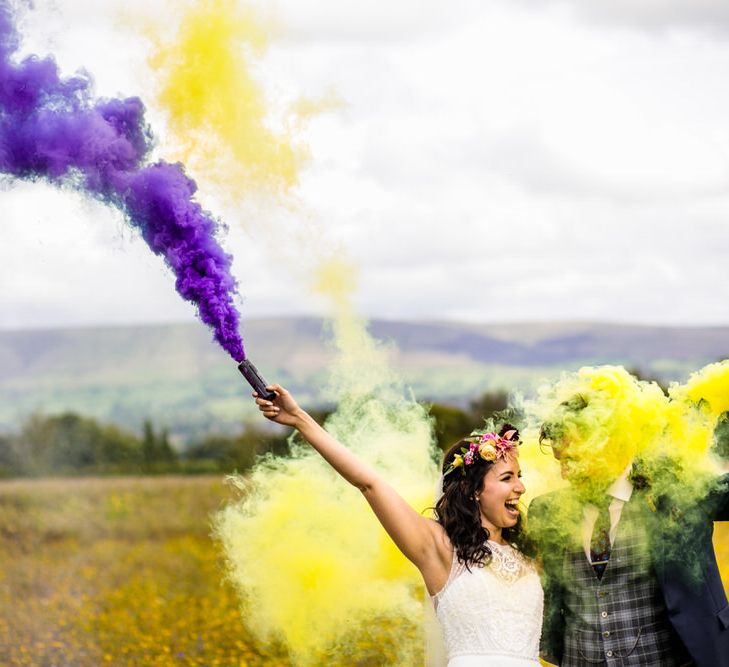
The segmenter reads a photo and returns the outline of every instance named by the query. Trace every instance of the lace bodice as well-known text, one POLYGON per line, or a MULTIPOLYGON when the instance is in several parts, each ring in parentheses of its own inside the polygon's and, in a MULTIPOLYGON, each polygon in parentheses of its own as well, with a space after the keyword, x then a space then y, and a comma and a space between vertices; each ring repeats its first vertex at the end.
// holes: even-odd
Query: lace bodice
POLYGON ((484 567, 471 567, 470 571, 454 557, 449 579, 443 589, 433 597, 437 617, 442 627, 449 659, 461 655, 502 655, 537 661, 543 614, 543 593, 538 575, 532 563, 513 547, 488 541, 493 555, 490 563, 484 567))

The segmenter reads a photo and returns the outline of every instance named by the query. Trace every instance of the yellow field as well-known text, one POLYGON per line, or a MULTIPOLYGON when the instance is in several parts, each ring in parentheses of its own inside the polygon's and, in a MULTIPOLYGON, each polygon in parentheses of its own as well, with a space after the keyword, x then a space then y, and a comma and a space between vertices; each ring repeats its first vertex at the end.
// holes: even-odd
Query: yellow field
MULTIPOLYGON (((136 478, 1 482, 0 487, 0 665, 226 665, 289 665, 282 651, 255 643, 238 612, 235 593, 223 580, 221 557, 209 536, 209 516, 230 493, 219 478, 151 478, 136 478)), ((729 524, 718 525, 716 539, 725 581, 729 585, 729 524)), ((368 656, 349 656, 346 665, 379 665, 370 648, 368 656)))
POLYGON ((208 517, 229 494, 219 478, 143 478, 0 482, 0 665, 252 665, 289 664, 275 649, 254 644, 240 617, 234 592, 222 580, 222 567, 214 543, 210 540, 208 517))

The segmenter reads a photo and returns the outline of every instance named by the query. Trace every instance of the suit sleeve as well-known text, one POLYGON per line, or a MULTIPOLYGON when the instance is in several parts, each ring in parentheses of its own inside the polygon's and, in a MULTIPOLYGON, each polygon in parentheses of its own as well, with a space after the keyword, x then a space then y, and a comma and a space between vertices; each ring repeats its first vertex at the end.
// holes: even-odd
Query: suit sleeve
POLYGON ((710 494, 709 499, 714 521, 729 521, 729 474, 725 474, 717 480, 710 494))
POLYGON ((563 608, 564 591, 561 578, 562 552, 554 541, 555 531, 549 529, 549 504, 546 498, 540 497, 531 502, 528 511, 528 524, 530 537, 534 540, 542 566, 541 576, 545 599, 544 608, 544 618, 540 646, 540 654, 543 659, 559 666, 563 653, 565 623, 563 608))

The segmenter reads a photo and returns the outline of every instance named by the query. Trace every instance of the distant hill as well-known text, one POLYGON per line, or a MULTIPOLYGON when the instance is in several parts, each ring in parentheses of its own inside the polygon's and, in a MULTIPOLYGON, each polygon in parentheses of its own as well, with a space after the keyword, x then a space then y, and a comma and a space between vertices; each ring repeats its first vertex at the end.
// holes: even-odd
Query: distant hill
MULTIPOLYGON (((196 324, 14 331, 0 331, 0 430, 12 429, 31 411, 53 412, 70 409, 137 429, 147 415, 181 437, 213 430, 229 430, 253 414, 247 388, 231 360, 211 341, 207 328, 196 324)), ((619 363, 665 380, 680 379, 707 363, 729 356, 729 327, 651 327, 594 323, 527 323, 482 325, 446 322, 404 322, 373 320, 368 327, 376 338, 387 343, 393 365, 419 398, 461 404, 491 388, 528 390, 539 380, 585 364, 619 363)), ((252 359, 267 377, 290 386, 307 406, 322 403, 321 389, 334 354, 320 318, 280 318, 247 321, 244 331, 252 359)))

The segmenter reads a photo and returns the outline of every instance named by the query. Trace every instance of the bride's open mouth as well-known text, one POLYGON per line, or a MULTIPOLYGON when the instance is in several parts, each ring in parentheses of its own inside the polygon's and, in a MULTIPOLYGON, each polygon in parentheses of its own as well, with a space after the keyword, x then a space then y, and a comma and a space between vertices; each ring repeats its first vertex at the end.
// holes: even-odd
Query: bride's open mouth
POLYGON ((518 500, 512 500, 510 501, 506 501, 505 506, 508 514, 516 519, 519 515, 518 504, 518 500))

